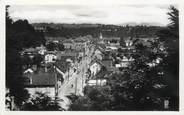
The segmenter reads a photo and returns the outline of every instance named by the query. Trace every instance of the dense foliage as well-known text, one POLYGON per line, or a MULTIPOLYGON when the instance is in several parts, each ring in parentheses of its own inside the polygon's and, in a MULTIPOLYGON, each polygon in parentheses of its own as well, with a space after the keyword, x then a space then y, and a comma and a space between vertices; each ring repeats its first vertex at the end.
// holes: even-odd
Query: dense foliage
POLYGON ((46 45, 47 50, 50 51, 64 51, 65 50, 64 45, 60 43, 48 42, 46 45))
POLYGON ((45 44, 45 40, 43 34, 35 31, 33 27, 27 22, 29 21, 23 20, 13 21, 9 15, 8 12, 8 7, 10 6, 7 6, 6 9, 6 87, 9 88, 10 92, 10 95, 15 97, 15 102, 17 105, 21 105, 23 101, 25 101, 28 97, 29 96, 27 91, 25 90, 23 85, 24 79, 22 76, 22 67, 21 63, 22 61, 20 57, 20 51, 24 48, 34 47, 39 46, 42 44, 45 44))
POLYGON ((52 111, 63 110, 56 101, 51 98, 45 94, 38 92, 34 95, 35 96, 31 98, 29 102, 24 103, 22 107, 22 110, 27 111, 52 111))
POLYGON ((179 12, 175 7, 171 6, 170 8, 170 12, 168 12, 168 14, 170 17, 170 24, 164 29, 158 32, 158 35, 161 41, 163 42, 168 53, 168 56, 165 58, 164 59, 165 64, 164 68, 165 76, 167 79, 168 88, 168 92, 167 94, 168 96, 169 94, 172 105, 172 109, 174 110, 178 110, 179 106, 179 12))

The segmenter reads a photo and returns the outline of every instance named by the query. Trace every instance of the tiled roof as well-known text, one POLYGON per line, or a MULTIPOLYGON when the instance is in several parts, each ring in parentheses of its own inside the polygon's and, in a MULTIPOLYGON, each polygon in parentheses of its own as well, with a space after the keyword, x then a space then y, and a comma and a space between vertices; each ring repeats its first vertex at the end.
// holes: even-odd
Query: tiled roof
POLYGON ((31 85, 28 81, 26 84, 26 86, 31 87, 38 86, 36 87, 43 86, 54 86, 56 82, 55 80, 54 69, 55 68, 51 68, 47 71, 49 72, 45 72, 43 68, 39 70, 38 73, 33 73, 32 76, 32 83, 31 85))
POLYGON ((78 53, 74 52, 64 52, 62 53, 57 53, 57 59, 61 60, 62 58, 66 59, 64 58, 69 58, 73 60, 73 62, 78 55, 78 53))

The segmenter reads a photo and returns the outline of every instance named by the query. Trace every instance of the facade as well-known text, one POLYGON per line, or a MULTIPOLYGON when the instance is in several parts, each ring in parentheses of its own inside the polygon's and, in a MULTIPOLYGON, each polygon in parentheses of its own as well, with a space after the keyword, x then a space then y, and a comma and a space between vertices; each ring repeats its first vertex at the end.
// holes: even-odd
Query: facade
POLYGON ((91 75, 94 76, 99 72, 102 66, 101 65, 98 61, 95 61, 91 63, 90 67, 91 75))
POLYGON ((57 57, 56 55, 51 53, 52 54, 46 54, 44 59, 45 61, 45 63, 52 63, 56 61, 57 57))
POLYGON ((66 50, 70 49, 74 49, 74 41, 71 39, 67 39, 62 42, 64 46, 64 47, 66 50))

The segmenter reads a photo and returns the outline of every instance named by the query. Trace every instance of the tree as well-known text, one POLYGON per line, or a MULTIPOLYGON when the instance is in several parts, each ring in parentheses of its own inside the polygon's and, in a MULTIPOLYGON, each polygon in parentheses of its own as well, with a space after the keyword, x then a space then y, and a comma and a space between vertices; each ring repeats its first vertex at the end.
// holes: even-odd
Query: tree
POLYGON ((33 59, 33 64, 37 64, 36 65, 40 66, 42 61, 43 61, 43 56, 39 54, 38 54, 34 56, 33 59))
POLYGON ((26 101, 26 100, 29 96, 27 90, 24 89, 24 84, 23 86, 24 78, 22 76, 21 63, 21 59, 19 53, 20 49, 21 49, 17 43, 17 42, 14 37, 15 32, 13 26, 13 21, 8 14, 8 7, 10 6, 7 6, 6 9, 6 87, 9 89, 10 93, 9 91, 10 96, 14 96, 14 101, 17 107, 21 106, 22 102, 26 101))
POLYGON ((73 95, 69 96, 69 98, 72 102, 71 106, 70 104, 70 109, 68 110, 77 111, 97 111, 110 110, 110 102, 112 98, 111 99, 110 91, 109 87, 99 87, 87 86, 85 89, 85 96, 75 96, 73 95), (72 97, 74 98, 71 98, 72 97))
POLYGON ((168 13, 170 21, 170 24, 164 29, 163 29, 157 33, 158 37, 163 41, 168 54, 169 55, 165 58, 164 59, 165 66, 164 67, 165 78, 168 85, 168 89, 169 91, 167 94, 170 99, 171 104, 170 105, 173 111, 174 110, 178 110, 179 108, 179 13, 178 9, 176 9, 173 5, 172 7, 171 5, 170 10, 168 13))
POLYGON ((54 111, 63 110, 65 109, 61 108, 57 102, 45 94, 44 93, 36 92, 36 95, 35 93, 34 97, 31 98, 29 102, 24 103, 22 107, 22 110, 31 111, 54 111))
POLYGON ((16 105, 19 109, 21 107, 22 103, 28 99, 29 95, 27 91, 24 87, 25 78, 22 75, 22 62, 23 62, 20 56, 20 53, 23 48, 26 48, 40 46, 40 44, 44 44, 45 40, 43 34, 36 32, 33 27, 29 24, 27 20, 19 20, 14 22, 9 15, 8 10, 9 5, 6 8, 6 89, 7 87, 10 91, 10 96, 12 96, 14 97, 14 101, 16 105))

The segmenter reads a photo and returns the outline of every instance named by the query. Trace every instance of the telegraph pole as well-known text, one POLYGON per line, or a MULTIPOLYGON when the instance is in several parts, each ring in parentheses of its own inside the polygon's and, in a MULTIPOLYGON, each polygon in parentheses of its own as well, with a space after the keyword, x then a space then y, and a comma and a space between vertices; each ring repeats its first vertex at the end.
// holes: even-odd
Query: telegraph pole
POLYGON ((82 71, 82 93, 83 91, 83 77, 84 73, 82 71))
POLYGON ((77 80, 78 78, 76 76, 75 83, 75 95, 77 95, 77 80))

